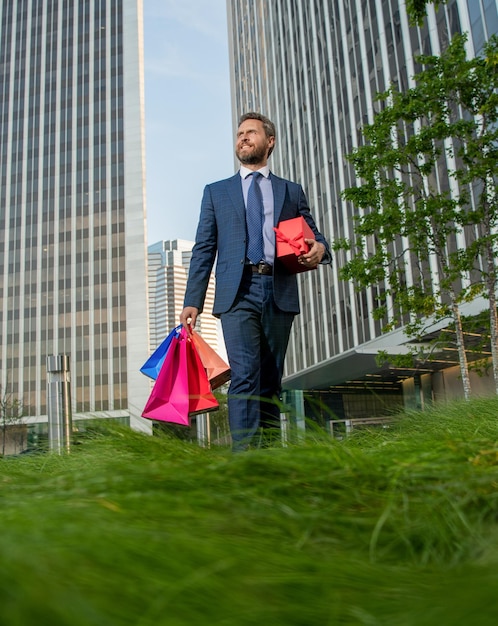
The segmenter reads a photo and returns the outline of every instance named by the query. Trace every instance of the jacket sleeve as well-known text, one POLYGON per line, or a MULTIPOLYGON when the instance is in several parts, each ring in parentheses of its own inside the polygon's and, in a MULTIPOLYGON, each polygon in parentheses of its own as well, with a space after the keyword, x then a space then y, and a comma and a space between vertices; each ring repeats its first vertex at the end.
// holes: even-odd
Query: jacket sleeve
POLYGON ((206 294, 217 250, 217 228, 214 208, 209 185, 205 187, 201 205, 200 216, 194 245, 190 262, 190 266, 185 295, 184 300, 184 306, 189 306, 196 307, 201 314, 203 309, 206 294))
POLYGON ((313 232, 317 241, 321 243, 325 246, 326 251, 322 259, 321 264, 330 264, 332 260, 332 257, 329 243, 319 231, 311 214, 306 196, 301 186, 299 185, 299 190, 298 209, 300 214, 308 224, 313 232))

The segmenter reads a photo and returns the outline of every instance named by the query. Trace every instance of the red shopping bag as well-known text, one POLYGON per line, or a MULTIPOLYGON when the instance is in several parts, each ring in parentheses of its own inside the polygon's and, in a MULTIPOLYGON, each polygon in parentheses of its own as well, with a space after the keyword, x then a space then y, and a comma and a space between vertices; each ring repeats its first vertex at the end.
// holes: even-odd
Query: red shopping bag
POLYGON ((212 390, 216 389, 231 379, 231 371, 229 366, 203 338, 192 329, 190 337, 200 357, 202 364, 206 371, 209 382, 212 390))
POLYGON ((195 345, 190 336, 185 339, 187 354, 187 362, 188 366, 187 370, 188 380, 189 408, 189 414, 193 415, 217 409, 219 405, 212 392, 205 368, 197 351, 195 345))
POLYGON ((206 372, 194 347, 185 329, 182 329, 179 335, 173 337, 164 361, 145 407, 141 416, 153 420, 175 423, 190 426, 189 416, 218 408, 218 403, 212 394, 206 372))

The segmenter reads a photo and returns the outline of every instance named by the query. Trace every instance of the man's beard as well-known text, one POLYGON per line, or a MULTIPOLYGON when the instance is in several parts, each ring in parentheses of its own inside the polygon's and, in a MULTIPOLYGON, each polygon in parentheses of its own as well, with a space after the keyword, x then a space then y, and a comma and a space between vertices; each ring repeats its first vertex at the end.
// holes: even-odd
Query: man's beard
POLYGON ((261 163, 265 160, 267 148, 265 146, 260 148, 255 148, 253 152, 247 153, 240 151, 236 151, 236 155, 240 162, 244 165, 253 165, 261 163))

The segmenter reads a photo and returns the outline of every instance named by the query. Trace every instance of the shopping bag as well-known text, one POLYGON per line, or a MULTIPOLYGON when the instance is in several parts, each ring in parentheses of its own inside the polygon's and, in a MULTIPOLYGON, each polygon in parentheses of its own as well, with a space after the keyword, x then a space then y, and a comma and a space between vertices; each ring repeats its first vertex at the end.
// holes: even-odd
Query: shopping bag
POLYGON ((179 335, 182 327, 178 326, 171 331, 170 333, 151 355, 141 368, 140 372, 153 379, 156 380, 169 348, 172 340, 175 335, 179 335))
POLYGON ((316 268, 307 267, 299 264, 298 259, 302 254, 306 254, 309 250, 309 246, 304 239, 315 239, 315 235, 305 219, 301 216, 280 222, 274 230, 276 234, 276 257, 279 262, 283 264, 289 273, 297 273, 311 270, 316 268))
POLYGON ((190 426, 189 416, 216 409, 220 406, 211 391, 206 372, 191 340, 183 327, 180 332, 174 335, 172 339, 164 361, 145 407, 141 416, 153 420, 175 423, 190 426))
POLYGON ((190 337, 200 357, 202 364, 206 371, 209 382, 213 390, 218 388, 231 379, 231 374, 230 367, 203 338, 203 337, 192 329, 190 337))
POLYGON ((212 392, 206 371, 191 336, 187 336, 185 340, 187 356, 187 369, 188 385, 189 407, 189 415, 194 415, 217 409, 219 406, 218 402, 212 392))
POLYGON ((186 352, 184 348, 185 341, 180 334, 172 337, 169 348, 150 395, 142 413, 142 417, 154 420, 174 423, 189 426, 189 406, 186 352))

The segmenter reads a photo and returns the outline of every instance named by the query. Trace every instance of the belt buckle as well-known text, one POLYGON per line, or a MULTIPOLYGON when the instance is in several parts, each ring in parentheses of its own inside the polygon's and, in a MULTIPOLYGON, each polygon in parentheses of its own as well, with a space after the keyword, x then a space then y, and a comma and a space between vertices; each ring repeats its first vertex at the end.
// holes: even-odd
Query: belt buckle
POLYGON ((257 270, 259 274, 263 274, 263 275, 271 273, 271 266, 264 262, 260 262, 257 266, 257 270))

